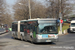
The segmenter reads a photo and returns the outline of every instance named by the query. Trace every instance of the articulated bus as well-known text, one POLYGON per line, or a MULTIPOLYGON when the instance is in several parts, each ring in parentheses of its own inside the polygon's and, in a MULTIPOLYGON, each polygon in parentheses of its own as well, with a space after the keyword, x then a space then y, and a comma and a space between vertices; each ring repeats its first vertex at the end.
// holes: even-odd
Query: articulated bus
POLYGON ((34 43, 37 42, 35 43, 46 42, 56 42, 58 39, 58 33, 57 20, 54 18, 49 18, 47 19, 33 19, 23 20, 15 22, 12 23, 12 36, 13 38, 17 38, 22 40, 34 42, 34 43))

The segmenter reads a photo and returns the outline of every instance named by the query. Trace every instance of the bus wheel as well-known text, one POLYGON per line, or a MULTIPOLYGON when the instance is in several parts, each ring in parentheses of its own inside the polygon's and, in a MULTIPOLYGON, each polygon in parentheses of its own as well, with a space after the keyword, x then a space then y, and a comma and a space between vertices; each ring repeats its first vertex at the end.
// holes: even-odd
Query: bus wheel
POLYGON ((21 41, 23 41, 23 36, 21 34, 21 41))
POLYGON ((15 39, 15 35, 13 33, 12 37, 15 39))
POLYGON ((27 42, 27 39, 25 39, 25 42, 27 42))
POLYGON ((27 41, 26 36, 24 39, 26 43, 27 41))
POLYGON ((31 41, 32 44, 35 42, 31 41))
POLYGON ((31 43, 33 43, 33 39, 34 38, 30 37, 31 41, 31 43))

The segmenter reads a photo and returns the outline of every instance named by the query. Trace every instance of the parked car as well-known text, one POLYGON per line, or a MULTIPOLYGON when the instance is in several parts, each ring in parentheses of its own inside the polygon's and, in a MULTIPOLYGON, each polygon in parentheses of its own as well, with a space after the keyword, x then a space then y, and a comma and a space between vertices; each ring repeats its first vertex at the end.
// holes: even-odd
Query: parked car
POLYGON ((5 28, 6 32, 9 32, 9 29, 7 28, 5 28))

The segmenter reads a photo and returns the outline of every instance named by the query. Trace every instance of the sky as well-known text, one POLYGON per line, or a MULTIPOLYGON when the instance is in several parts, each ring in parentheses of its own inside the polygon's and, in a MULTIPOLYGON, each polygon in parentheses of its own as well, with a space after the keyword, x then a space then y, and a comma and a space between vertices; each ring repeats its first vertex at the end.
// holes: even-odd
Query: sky
MULTIPOLYGON (((12 5, 17 1, 15 0, 6 0, 7 4, 12 5)), ((43 0, 36 0, 43 3, 45 1, 43 0)))
POLYGON ((6 0, 6 1, 8 5, 12 5, 17 1, 15 0, 6 0))
POLYGON ((15 4, 16 0, 6 0, 6 2, 9 6, 6 8, 10 10, 10 14, 13 14, 13 5, 15 4))
MULTIPOLYGON (((6 1, 9 5, 13 5, 16 1, 17 0, 6 0, 6 1)), ((74 3, 75 1, 75 0, 70 0, 70 3, 74 3)), ((38 0, 36 1, 43 2, 44 4, 44 0, 38 0)))

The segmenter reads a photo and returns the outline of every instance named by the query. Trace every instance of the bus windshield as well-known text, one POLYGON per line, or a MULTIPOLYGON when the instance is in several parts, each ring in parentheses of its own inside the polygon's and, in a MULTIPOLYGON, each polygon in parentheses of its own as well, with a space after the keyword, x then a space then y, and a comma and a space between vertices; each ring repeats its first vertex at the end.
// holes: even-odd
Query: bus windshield
POLYGON ((55 23, 50 24, 52 23, 42 23, 40 24, 39 25, 39 32, 42 33, 56 33, 57 32, 57 28, 55 23))

